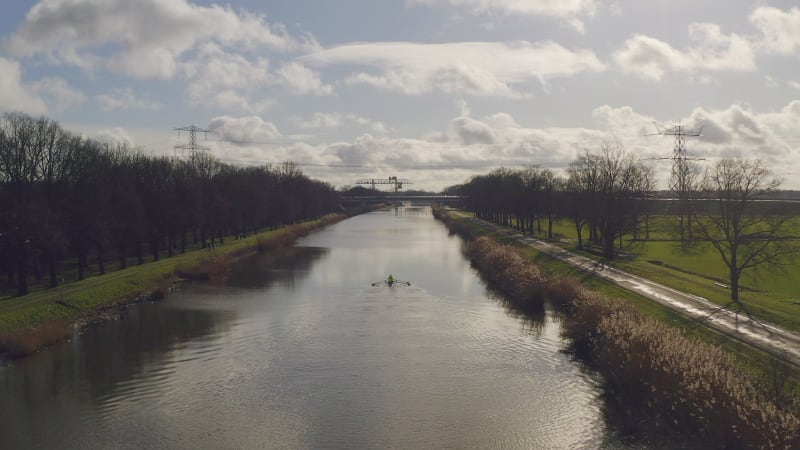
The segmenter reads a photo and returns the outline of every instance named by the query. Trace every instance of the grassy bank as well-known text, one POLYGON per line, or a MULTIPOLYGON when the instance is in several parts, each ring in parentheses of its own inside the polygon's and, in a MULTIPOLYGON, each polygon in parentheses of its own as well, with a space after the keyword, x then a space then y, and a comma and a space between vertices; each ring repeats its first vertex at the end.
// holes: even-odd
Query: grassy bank
POLYGON ((608 400, 615 402, 631 422, 639 422, 643 416, 655 418, 655 426, 684 433, 698 440, 726 448, 762 447, 773 448, 796 448, 800 443, 800 405, 794 375, 789 368, 759 355, 767 365, 759 371, 742 364, 739 358, 712 342, 720 337, 677 314, 595 278, 577 273, 566 264, 527 248, 505 245, 487 237, 473 238, 485 232, 466 221, 452 219, 441 209, 434 213, 452 231, 473 240, 467 245, 467 253, 474 265, 491 286, 509 297, 508 301, 521 311, 533 311, 545 300, 553 301, 564 314, 565 335, 573 352, 601 373, 606 381, 608 400), (545 263, 546 271, 537 262, 545 263))
MULTIPOLYGON (((675 217, 656 216, 651 219, 650 240, 635 239, 632 235, 623 236, 621 251, 623 257, 606 263, 623 270, 683 291, 706 298, 721 306, 730 304, 728 271, 716 250, 708 242, 695 242, 682 246, 677 239, 675 217)), ((793 261, 787 258, 785 267, 781 270, 766 267, 745 271, 742 276, 740 298, 742 305, 755 317, 781 326, 800 333, 800 259, 793 261)), ((553 243, 588 257, 602 259, 598 249, 577 250, 577 236, 575 228, 569 220, 559 220, 554 223, 554 238, 553 243)), ((800 236, 800 218, 790 222, 790 234, 800 236)), ((535 232, 535 237, 545 239, 545 233, 535 232)), ((588 241, 588 231, 584 230, 584 244, 588 241)), ((640 233, 640 238, 644 238, 644 233, 640 233)))
POLYGON ((157 300, 163 298, 175 283, 183 279, 208 280, 223 275, 235 259, 257 251, 265 251, 292 244, 296 239, 309 233, 313 230, 341 220, 344 215, 332 214, 317 220, 260 233, 241 239, 227 239, 224 245, 190 252, 67 284, 55 289, 42 290, 20 297, 9 298, 0 302, 0 355, 19 356, 32 353, 43 347, 71 335, 75 323, 102 316, 112 309, 123 304, 146 300, 157 300))

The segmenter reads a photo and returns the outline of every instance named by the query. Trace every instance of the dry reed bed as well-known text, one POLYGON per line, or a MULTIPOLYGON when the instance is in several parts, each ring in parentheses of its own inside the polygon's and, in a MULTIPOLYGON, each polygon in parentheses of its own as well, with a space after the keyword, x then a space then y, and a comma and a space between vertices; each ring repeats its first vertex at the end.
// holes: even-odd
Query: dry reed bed
MULTIPOLYGON (((576 281, 559 277, 550 277, 534 263, 512 247, 499 244, 485 236, 468 243, 466 254, 490 285, 508 297, 509 302, 521 310, 536 310, 548 298, 566 311, 564 335, 570 342, 570 350, 593 365, 605 378, 608 392, 621 404, 635 411, 648 410, 662 426, 673 428, 723 448, 800 448, 800 413, 797 398, 780 401, 784 407, 779 409, 759 382, 738 367, 733 355, 717 346, 684 335, 679 331, 640 313, 624 301, 610 299, 579 287, 576 281)), ((444 223, 449 226, 454 223, 448 216, 444 223)))

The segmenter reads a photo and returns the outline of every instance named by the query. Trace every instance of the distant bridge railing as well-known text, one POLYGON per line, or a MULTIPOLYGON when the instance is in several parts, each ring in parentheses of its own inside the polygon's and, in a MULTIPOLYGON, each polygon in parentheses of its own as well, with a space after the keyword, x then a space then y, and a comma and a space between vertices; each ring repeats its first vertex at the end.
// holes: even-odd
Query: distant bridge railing
POLYGON ((386 203, 409 202, 413 204, 432 204, 436 203, 447 204, 459 204, 463 201, 464 197, 460 196, 446 195, 396 195, 377 196, 341 196, 341 199, 344 204, 363 204, 386 203))

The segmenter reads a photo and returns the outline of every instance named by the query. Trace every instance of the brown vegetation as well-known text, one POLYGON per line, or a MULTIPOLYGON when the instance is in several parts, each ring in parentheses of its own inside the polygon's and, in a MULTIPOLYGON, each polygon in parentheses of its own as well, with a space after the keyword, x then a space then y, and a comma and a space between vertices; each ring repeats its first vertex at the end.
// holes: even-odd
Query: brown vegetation
POLYGON ((72 327, 68 321, 59 320, 55 320, 39 325, 38 327, 10 332, 0 333, 0 355, 6 356, 12 358, 33 354, 43 347, 50 345, 63 340, 72 334, 72 327))
MULTIPOLYGON (((570 342, 570 351, 588 362, 605 377, 608 396, 628 411, 630 418, 641 417, 640 410, 650 410, 648 417, 655 417, 656 425, 680 431, 723 448, 761 447, 766 448, 800 448, 800 402, 783 387, 781 380, 766 383, 741 370, 733 355, 719 347, 684 335, 679 331, 641 313, 628 303, 585 290, 573 280, 560 277, 551 277, 513 247, 501 245, 484 236, 468 244, 467 252, 472 262, 492 287, 503 293, 520 310, 532 309, 547 299, 565 308, 566 316, 563 333, 570 342)), ((438 217, 446 217, 446 211, 435 211, 438 217)), ((448 216, 444 221, 450 227, 454 223, 448 216)))

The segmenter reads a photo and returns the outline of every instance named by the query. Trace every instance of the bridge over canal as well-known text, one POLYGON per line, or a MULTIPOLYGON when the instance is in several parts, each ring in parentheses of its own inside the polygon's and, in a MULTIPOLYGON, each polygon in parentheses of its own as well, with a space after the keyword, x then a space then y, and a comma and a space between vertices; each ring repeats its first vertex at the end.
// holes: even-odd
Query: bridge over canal
POLYGON ((462 204, 464 197, 460 196, 446 195, 414 195, 392 194, 390 195, 345 196, 341 197, 343 205, 348 206, 368 205, 381 203, 396 204, 405 202, 409 202, 414 205, 447 204, 445 205, 457 206, 462 204))

